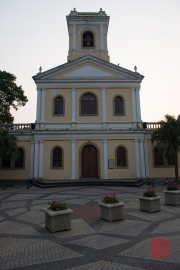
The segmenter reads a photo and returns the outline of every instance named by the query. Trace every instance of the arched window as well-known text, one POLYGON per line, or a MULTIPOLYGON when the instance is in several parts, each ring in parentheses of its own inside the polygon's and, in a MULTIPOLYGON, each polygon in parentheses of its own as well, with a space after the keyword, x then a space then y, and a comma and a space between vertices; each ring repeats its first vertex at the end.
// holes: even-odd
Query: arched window
POLYGON ((92 32, 91 31, 87 31, 85 32, 84 33, 82 39, 83 39, 82 42, 82 46, 85 47, 94 47, 94 37, 92 32))
POLYGON ((163 154, 159 153, 157 149, 157 146, 154 150, 154 156, 155 166, 164 166, 164 161, 163 154))
POLYGON ((59 147, 57 147, 53 149, 53 167, 62 167, 62 149, 59 147))
POLYGON ((173 160, 169 158, 167 158, 167 162, 168 166, 174 166, 175 164, 174 160, 173 160))
POLYGON ((86 94, 82 97, 81 102, 81 115, 96 115, 97 113, 97 104, 95 96, 91 94, 86 94))
POLYGON ((124 106, 123 102, 124 104, 123 99, 121 96, 117 96, 116 98, 115 96, 114 103, 114 111, 115 115, 123 115, 124 113, 124 106))
POLYGON ((24 150, 22 148, 18 148, 18 158, 19 159, 15 160, 15 167, 18 168, 22 168, 24 165, 24 150))
POLYGON ((56 97, 54 103, 54 114, 63 115, 64 109, 63 98, 61 97, 56 97))
POLYGON ((119 167, 123 167, 127 166, 126 157, 126 150, 125 148, 121 146, 122 147, 118 147, 117 150, 117 166, 119 167))

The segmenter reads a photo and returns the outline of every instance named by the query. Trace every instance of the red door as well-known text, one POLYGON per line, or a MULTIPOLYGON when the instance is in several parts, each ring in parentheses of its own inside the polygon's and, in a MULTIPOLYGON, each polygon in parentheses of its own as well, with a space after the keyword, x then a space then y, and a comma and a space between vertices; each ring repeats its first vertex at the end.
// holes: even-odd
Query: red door
POLYGON ((91 145, 86 145, 82 150, 82 162, 81 160, 82 167, 82 178, 98 178, 97 167, 97 151, 95 147, 91 145))

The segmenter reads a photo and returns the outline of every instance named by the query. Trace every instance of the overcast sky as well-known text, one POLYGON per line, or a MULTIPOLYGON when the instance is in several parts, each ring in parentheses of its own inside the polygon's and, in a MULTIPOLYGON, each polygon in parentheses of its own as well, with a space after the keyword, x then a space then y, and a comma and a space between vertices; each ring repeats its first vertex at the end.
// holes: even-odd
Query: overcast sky
POLYGON ((118 64, 127 69, 134 71, 134 66, 137 65, 137 71, 145 76, 141 86, 141 106, 142 120, 148 122, 158 121, 164 118, 165 113, 176 116, 180 113, 180 86, 179 82, 180 76, 180 0, 101 0, 93 0, 89 1, 79 0, 74 1, 70 0, 0 0, 0 69, 17 75, 17 84, 22 86, 29 100, 26 106, 21 108, 17 112, 12 111, 15 118, 14 123, 34 123, 36 115, 36 86, 32 78, 38 71, 40 66, 42 66, 43 71, 47 70, 67 62, 68 46, 68 35, 66 17, 74 7, 80 12, 98 12, 101 7, 105 11, 110 18, 108 34, 108 49, 110 57, 110 61, 114 64, 118 64))

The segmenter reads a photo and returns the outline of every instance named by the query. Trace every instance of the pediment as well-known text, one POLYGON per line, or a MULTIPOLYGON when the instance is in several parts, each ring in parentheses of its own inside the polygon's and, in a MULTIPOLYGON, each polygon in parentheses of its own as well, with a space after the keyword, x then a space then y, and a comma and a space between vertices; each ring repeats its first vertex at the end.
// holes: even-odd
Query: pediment
POLYGON ((97 78, 104 79, 122 79, 127 80, 138 79, 142 80, 143 76, 138 73, 133 72, 128 70, 121 67, 92 56, 85 56, 70 62, 69 62, 65 64, 44 72, 40 73, 33 77, 34 80, 61 80, 65 79, 66 80, 87 78, 88 79, 99 79, 97 78))

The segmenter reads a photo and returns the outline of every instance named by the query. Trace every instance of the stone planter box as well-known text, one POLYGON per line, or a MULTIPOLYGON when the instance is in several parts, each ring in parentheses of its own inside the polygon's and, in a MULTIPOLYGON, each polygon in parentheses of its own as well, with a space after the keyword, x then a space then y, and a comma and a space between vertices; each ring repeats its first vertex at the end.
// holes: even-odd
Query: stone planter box
POLYGON ((46 209, 45 210, 45 227, 50 231, 53 233, 57 231, 66 230, 70 230, 71 228, 71 214, 74 212, 70 209, 58 211, 53 211, 46 209))
POLYGON ((138 199, 139 197, 140 205, 140 210, 152 213, 158 211, 160 211, 160 196, 154 197, 147 197, 139 196, 138 199))
POLYGON ((176 190, 176 191, 171 190, 167 191, 169 190, 164 190, 165 200, 165 204, 175 205, 179 205, 180 203, 180 190, 176 190))
POLYGON ((110 222, 118 220, 124 219, 124 211, 123 206, 124 208, 124 203, 120 202, 122 203, 110 204, 105 204, 101 202, 99 202, 100 208, 100 218, 110 222))

